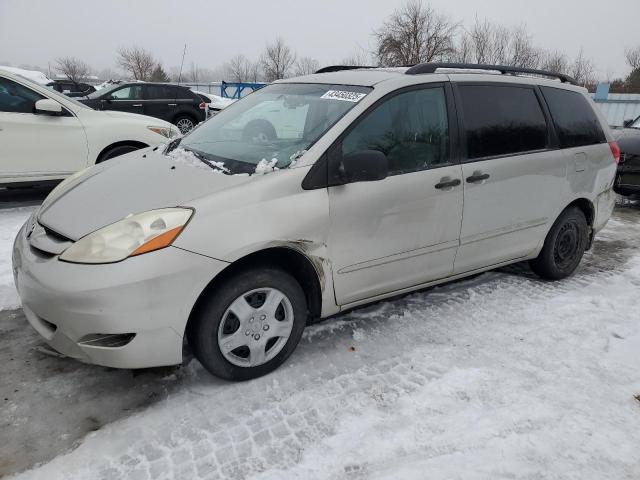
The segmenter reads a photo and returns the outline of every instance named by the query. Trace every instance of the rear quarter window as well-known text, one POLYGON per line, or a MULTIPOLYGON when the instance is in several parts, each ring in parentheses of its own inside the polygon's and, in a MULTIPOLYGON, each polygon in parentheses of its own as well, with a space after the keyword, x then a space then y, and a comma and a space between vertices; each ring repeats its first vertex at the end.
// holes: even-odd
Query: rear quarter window
POLYGON ((534 89, 526 87, 497 85, 468 85, 460 84, 459 90, 462 107, 466 137, 467 155, 468 159, 475 159, 542 150, 548 148, 548 127, 541 107, 534 89))
POLYGON ((606 142, 606 138, 599 121, 589 102, 581 93, 552 87, 540 87, 549 108, 556 130, 561 148, 569 148, 597 144, 606 142))

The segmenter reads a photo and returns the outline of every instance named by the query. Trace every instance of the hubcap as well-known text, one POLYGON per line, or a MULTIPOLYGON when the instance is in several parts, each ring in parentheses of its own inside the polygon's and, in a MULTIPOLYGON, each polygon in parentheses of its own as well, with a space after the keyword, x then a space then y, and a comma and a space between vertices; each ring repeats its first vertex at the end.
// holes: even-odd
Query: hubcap
POLYGON ((176 125, 179 129, 182 134, 189 132, 193 127, 194 126, 193 122, 189 119, 183 118, 178 121, 176 125))
POLYGON ((554 252, 554 259, 558 267, 563 268, 571 264, 576 257, 580 244, 579 238, 580 239, 578 226, 574 223, 566 223, 561 229, 557 237, 554 252))
POLYGON ((271 360, 283 349, 292 331, 294 318, 292 305, 288 298, 279 290, 271 288, 263 288, 246 292, 231 303, 224 314, 218 330, 218 346, 225 359, 235 365, 243 367, 253 367, 261 365, 271 360))

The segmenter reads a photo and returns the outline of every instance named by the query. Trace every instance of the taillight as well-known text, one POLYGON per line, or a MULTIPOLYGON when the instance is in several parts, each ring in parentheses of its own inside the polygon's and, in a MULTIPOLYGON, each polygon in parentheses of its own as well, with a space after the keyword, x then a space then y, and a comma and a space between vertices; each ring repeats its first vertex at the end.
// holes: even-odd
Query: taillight
POLYGON ((205 102, 201 102, 199 105, 199 109, 204 110, 206 109, 206 104, 205 102))
POLYGON ((620 163, 621 152, 620 148, 617 143, 617 142, 613 141, 609 143, 610 149, 616 163, 620 163))

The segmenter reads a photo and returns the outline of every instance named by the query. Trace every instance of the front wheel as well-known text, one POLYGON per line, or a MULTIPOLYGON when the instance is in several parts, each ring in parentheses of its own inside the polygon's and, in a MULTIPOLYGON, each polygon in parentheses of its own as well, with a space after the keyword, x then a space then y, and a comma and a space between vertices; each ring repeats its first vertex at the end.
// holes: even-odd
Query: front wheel
POLYGON ((588 225, 584 214, 580 209, 573 207, 563 211, 554 224, 546 237, 544 245, 538 257, 530 262, 531 269, 543 279, 552 280, 557 280, 565 278, 571 275, 580 263, 588 243, 588 225))
POLYGON ((132 152, 142 147, 131 145, 121 145, 112 148, 103 153, 96 163, 100 163, 113 158, 132 152))
POLYGON ((305 296, 300 286, 292 276, 278 269, 264 268, 240 273, 228 279, 211 293, 198 307, 187 330, 187 338, 195 356, 210 373, 227 380, 247 380, 264 375, 274 370, 284 362, 296 348, 305 327, 308 314, 305 296))

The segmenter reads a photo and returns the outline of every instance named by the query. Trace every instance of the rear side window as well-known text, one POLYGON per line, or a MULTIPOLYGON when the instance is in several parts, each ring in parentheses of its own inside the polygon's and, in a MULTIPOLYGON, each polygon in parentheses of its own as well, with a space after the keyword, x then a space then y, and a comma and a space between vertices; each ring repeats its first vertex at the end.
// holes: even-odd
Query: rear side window
POLYGON ((35 102, 45 97, 26 87, 7 79, 0 78, 0 112, 23 113, 34 113, 35 102))
POLYGON ((342 140, 342 155, 364 150, 377 150, 382 152, 389 158, 389 175, 397 175, 445 165, 449 163, 449 139, 447 110, 444 89, 440 87, 408 91, 397 95, 383 102, 372 111, 342 140))
POLYGON ((534 90, 530 88, 514 86, 460 85, 459 89, 462 105, 466 133, 467 153, 468 158, 472 159, 520 153, 545 149, 548 145, 548 130, 544 115, 534 90))
POLYGON ((145 87, 146 99, 152 100, 157 99, 175 99, 175 95, 174 88, 168 86, 162 85, 149 85, 145 87))
POLYGON ((558 135, 561 149, 595 144, 607 142, 599 121, 591 106, 583 95, 577 92, 549 87, 540 87, 548 105, 558 135))
POLYGON ((176 98, 181 99, 187 99, 191 100, 196 99, 200 100, 200 97, 195 94, 190 90, 188 88, 180 87, 174 87, 177 91, 177 93, 176 98))

